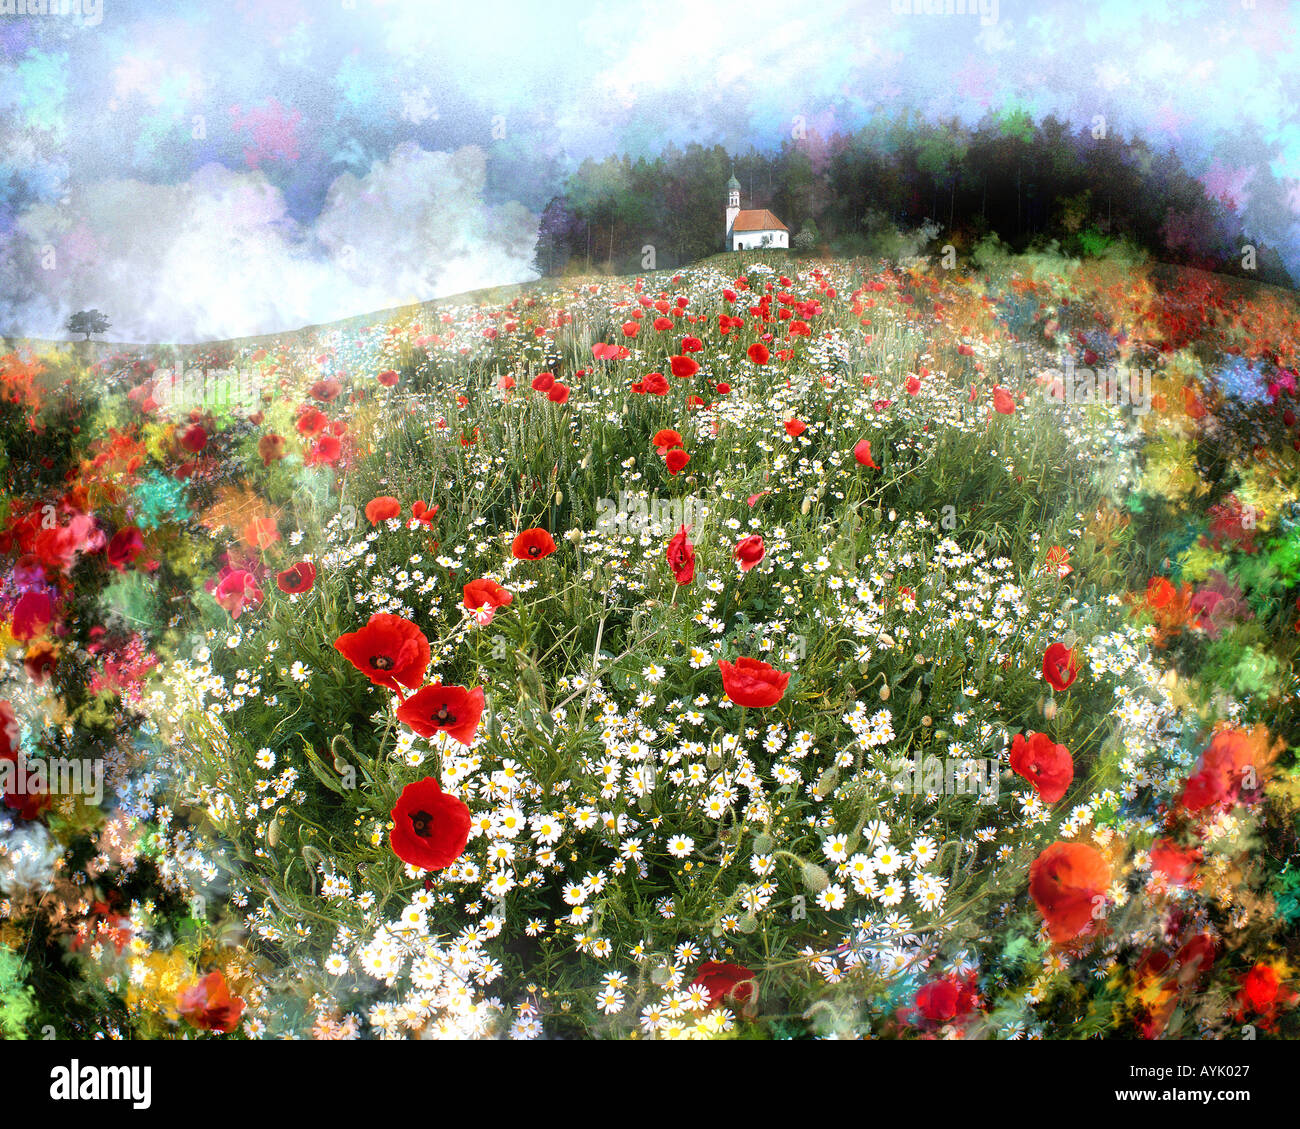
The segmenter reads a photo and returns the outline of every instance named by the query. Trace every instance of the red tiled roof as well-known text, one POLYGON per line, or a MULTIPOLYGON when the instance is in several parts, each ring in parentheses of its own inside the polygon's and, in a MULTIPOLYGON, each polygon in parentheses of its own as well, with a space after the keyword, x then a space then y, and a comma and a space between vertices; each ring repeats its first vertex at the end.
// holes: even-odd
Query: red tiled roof
POLYGON ((740 232, 764 230, 773 230, 788 231, 784 224, 768 209, 749 209, 739 211, 733 225, 733 232, 740 232))

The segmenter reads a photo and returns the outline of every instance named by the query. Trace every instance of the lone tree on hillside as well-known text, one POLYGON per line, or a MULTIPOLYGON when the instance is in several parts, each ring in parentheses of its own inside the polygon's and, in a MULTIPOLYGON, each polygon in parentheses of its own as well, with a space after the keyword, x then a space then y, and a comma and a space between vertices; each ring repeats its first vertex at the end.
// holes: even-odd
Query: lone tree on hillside
POLYGON ((111 324, 107 315, 95 309, 79 311, 72 315, 66 324, 66 329, 71 333, 75 334, 80 333, 85 335, 85 340, 89 341, 92 334, 102 334, 109 328, 111 324))

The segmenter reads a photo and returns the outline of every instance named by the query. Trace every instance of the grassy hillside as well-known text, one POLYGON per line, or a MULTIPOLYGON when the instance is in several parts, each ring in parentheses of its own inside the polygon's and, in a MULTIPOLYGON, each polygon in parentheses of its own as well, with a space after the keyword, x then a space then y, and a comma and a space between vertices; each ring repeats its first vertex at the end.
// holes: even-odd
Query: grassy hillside
POLYGON ((1300 315, 1285 292, 1225 290, 1212 277, 1041 257, 997 260, 979 272, 745 253, 641 277, 545 281, 205 350, 220 402, 168 392, 174 358, 163 349, 13 352, 5 360, 4 616, 12 748, 106 765, 103 799, 25 791, 0 826, 0 953, 26 953, 1 984, 12 1030, 244 1036, 934 1037, 1295 1035, 1296 653, 1300 552, 1294 374, 1300 315))

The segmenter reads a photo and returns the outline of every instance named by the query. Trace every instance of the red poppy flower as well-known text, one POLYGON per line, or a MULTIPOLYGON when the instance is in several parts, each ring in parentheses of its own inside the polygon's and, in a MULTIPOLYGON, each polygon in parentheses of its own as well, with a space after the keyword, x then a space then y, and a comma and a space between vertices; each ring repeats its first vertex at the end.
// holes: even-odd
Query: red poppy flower
POLYGON ((421 684, 430 659, 430 647, 427 639, 417 625, 402 617, 386 613, 375 613, 360 631, 340 635, 333 644, 340 653, 370 680, 401 695, 401 686, 413 689, 421 684))
POLYGON ((675 355, 670 358, 670 369, 674 377, 685 378, 692 376, 699 371, 700 366, 693 358, 683 355, 675 355))
MULTIPOLYGON (((13 787, 4 788, 4 805, 23 820, 30 821, 38 819, 42 813, 52 807, 52 797, 45 791, 27 791, 28 780, 19 772, 15 778, 13 787)), ((19 726, 10 702, 0 700, 0 762, 5 761, 17 764, 19 757, 19 726)))
POLYGON ((908 394, 914 396, 919 393, 921 386, 921 382, 920 378, 914 375, 909 375, 905 383, 905 389, 908 394))
POLYGON ((732 963, 708 961, 701 964, 691 986, 703 987, 708 992, 710 1009, 728 1000, 743 1004, 753 996, 755 974, 748 968, 732 963))
POLYGON ((769 351, 763 344, 756 342, 747 348, 747 356, 750 361, 757 365, 766 365, 770 357, 769 351))
POLYGON ((372 524, 377 524, 400 516, 402 508, 397 498, 390 496, 379 496, 368 502, 365 508, 365 515, 372 524))
POLYGON ((930 982, 918 989, 914 1010, 920 1013, 923 1022, 921 1026, 941 1026, 960 1022, 972 1013, 977 1003, 978 997, 972 978, 960 979, 953 974, 930 982))
POLYGON ((127 526, 116 533, 110 541, 106 550, 107 563, 117 571, 123 571, 143 552, 144 544, 141 532, 136 526, 127 526))
POLYGON ((281 540, 276 521, 268 517, 254 517, 241 528, 240 533, 241 539, 252 548, 264 551, 276 542, 281 540))
POLYGON ((199 1029, 230 1033, 235 1029, 246 1006, 242 998, 231 996, 221 971, 217 970, 210 973, 195 984, 180 991, 177 997, 177 1009, 181 1016, 199 1029))
POLYGON ((390 846, 398 857, 410 865, 427 870, 440 870, 450 865, 463 853, 468 840, 471 820, 469 809, 460 799, 443 793, 437 781, 431 776, 405 786, 391 813, 394 825, 390 833, 390 846))
POLYGON ((323 402, 331 402, 342 392, 342 386, 338 381, 331 379, 316 381, 310 388, 309 393, 313 398, 323 402))
POLYGON ((703 343, 699 338, 692 336, 684 336, 681 342, 681 353, 686 354, 703 350, 703 343))
POLYGON ((1296 993, 1282 984, 1277 970, 1270 965, 1259 962, 1240 978, 1240 987, 1236 995, 1238 1006, 1237 1018, 1239 1022, 1249 1015, 1260 1017, 1265 1030, 1271 1030, 1276 1022, 1279 1007, 1289 1003, 1296 998, 1296 993))
MULTIPOLYGON (((13 786, 4 788, 3 802, 5 806, 25 821, 34 821, 53 806, 52 796, 46 790, 28 791, 28 785, 32 780, 21 773, 17 773, 14 778, 13 786)), ((7 737, 0 733, 0 761, 10 761, 16 763, 18 759, 17 733, 12 741, 8 741, 7 737)), ((0 703, 1 708, 9 703, 0 703)))
POLYGON ((431 738, 441 731, 464 745, 472 744, 485 704, 485 696, 481 687, 469 690, 461 686, 444 686, 438 682, 423 687, 400 705, 396 712, 396 717, 422 736, 431 738))
POLYGON ((1016 409, 1014 400, 1008 390, 1001 386, 995 386, 993 390, 993 405, 996 412, 1003 414, 1013 414, 1016 409))
POLYGON ((570 395, 570 388, 566 385, 557 382, 551 387, 547 393, 548 400, 555 403, 566 403, 570 395))
MULTIPOLYGON (((39 640, 31 645, 25 653, 24 664, 27 675, 37 684, 44 684, 58 663, 58 652, 54 645, 45 640, 39 640)), ((0 739, 0 757, 3 757, 3 741, 0 739)), ((4 703, 0 703, 1 709, 4 703)))
POLYGON ((513 594, 495 581, 488 579, 475 579, 463 586, 463 602, 467 609, 476 610, 488 605, 494 608, 507 606, 512 602, 513 594))
POLYGON ((1064 691, 1076 680, 1078 669, 1077 658, 1073 650, 1062 643, 1057 642, 1050 645, 1045 651, 1042 669, 1043 676, 1056 691, 1064 691))
POLYGON ((549 391, 555 383, 555 378, 552 372, 543 372, 535 376, 531 382, 531 387, 535 390, 543 392, 549 391))
POLYGON ((735 547, 734 556, 741 566, 742 571, 746 572, 762 561, 765 554, 765 545, 760 535, 750 535, 740 540, 735 547))
POLYGON ((670 475, 675 475, 683 469, 690 460, 690 456, 684 449, 676 448, 668 451, 664 457, 670 475))
POLYGON ((333 465, 340 457, 342 453, 342 445, 338 437, 331 435, 325 435, 314 443, 308 455, 304 460, 304 464, 309 466, 324 465, 333 465))
POLYGON ((1268 747, 1266 731, 1259 727, 1250 731, 1230 727, 1219 731, 1199 759, 1195 772, 1187 779, 1179 802, 1182 807, 1193 813, 1209 810, 1226 810, 1244 801, 1243 792, 1257 793, 1265 782, 1272 754, 1268 747))
POLYGON ((1207 933, 1202 932, 1195 935, 1182 945, 1176 953, 1174 960, 1178 968, 1178 981, 1184 986, 1191 985, 1201 979, 1214 964, 1218 947, 1214 938, 1207 933))
POLYGON ((390 369, 380 372, 377 376, 377 380, 382 386, 392 388, 399 382, 399 374, 395 371, 390 369))
POLYGON ((666 454, 670 448, 683 446, 682 436, 677 431, 669 429, 663 429, 655 433, 652 439, 652 444, 661 456, 666 454))
POLYGON ((556 545, 550 533, 541 528, 532 528, 517 534, 512 543, 512 554, 516 559, 527 560, 538 560, 552 554, 556 549, 556 545))
POLYGON ((792 419, 785 422, 784 426, 787 434, 793 437, 798 437, 806 428, 806 424, 797 419, 792 419))
POLYGON ((652 372, 646 376, 640 384, 643 392, 653 395, 666 395, 669 389, 668 382, 662 373, 652 372))
POLYGON ((206 430, 200 424, 194 424, 183 433, 180 438, 180 444, 187 451, 193 454, 199 454, 207 444, 208 438, 206 430))
POLYGON ((281 591, 290 594, 300 594, 311 590, 314 584, 316 573, 315 565, 305 561, 300 561, 277 574, 277 585, 281 591))
POLYGON ((262 458, 264 467, 268 467, 271 463, 284 457, 285 445, 285 440, 281 435, 270 434, 260 438, 258 444, 258 453, 262 458))
POLYGON ((1029 893, 1046 920, 1051 938, 1057 942, 1069 941, 1085 931, 1099 915, 1097 911, 1104 903, 1105 892, 1110 883, 1110 869, 1100 852, 1085 843, 1058 841, 1041 852, 1030 866, 1029 893))
POLYGON ((311 407, 303 410, 299 416, 295 428, 305 437, 312 438, 320 434, 328 424, 328 417, 317 408, 311 407))
POLYGON ((1010 766, 1013 771, 1030 782, 1045 803, 1054 803, 1060 800, 1068 789, 1073 779, 1073 760, 1066 745, 1054 743, 1046 733, 1030 733, 1027 737, 1018 733, 1014 739, 1010 756, 1010 766))
POLYGON ((430 507, 422 501, 416 501, 412 507, 412 518, 427 527, 432 525, 440 508, 437 504, 430 507))
POLYGON ((935 1022, 949 1022, 957 1016, 960 993, 956 985, 947 980, 938 980, 927 984, 917 991, 916 1007, 925 1019, 935 1022))
POLYGON ((853 449, 853 454, 856 461, 862 465, 874 469, 880 469, 873 459, 869 440, 863 439, 856 444, 853 449))
POLYGON ((20 734, 20 728, 11 702, 7 700, 0 700, 0 760, 14 760, 17 756, 20 734))
POLYGON ((737 659, 734 665, 726 660, 718 660, 726 696, 738 705, 759 708, 769 707, 781 701, 791 675, 774 668, 765 662, 742 656, 737 659))
POLYGON ((1197 848, 1181 848, 1169 838, 1161 838, 1152 845, 1150 856, 1153 871, 1163 876, 1168 884, 1174 886, 1188 885, 1195 877, 1198 866, 1202 859, 1202 853, 1197 848))
POLYGON ((1047 552, 1042 569, 1044 573, 1049 575, 1054 574, 1059 578, 1063 578, 1073 572, 1073 568, 1068 563, 1071 554, 1064 547, 1053 545, 1047 552))
POLYGON ((226 575, 216 587, 214 597, 219 605, 224 608, 237 622, 245 608, 260 606, 264 595, 250 571, 240 569, 232 571, 226 575))
POLYGON ((693 580, 695 560, 694 545, 687 539, 687 527, 683 524, 679 531, 668 543, 665 554, 666 559, 679 585, 689 584, 693 580))
POLYGON ((1151 609, 1156 610, 1166 607, 1176 597, 1177 592, 1173 584, 1164 577, 1154 577, 1149 580, 1145 596, 1146 602, 1151 609))

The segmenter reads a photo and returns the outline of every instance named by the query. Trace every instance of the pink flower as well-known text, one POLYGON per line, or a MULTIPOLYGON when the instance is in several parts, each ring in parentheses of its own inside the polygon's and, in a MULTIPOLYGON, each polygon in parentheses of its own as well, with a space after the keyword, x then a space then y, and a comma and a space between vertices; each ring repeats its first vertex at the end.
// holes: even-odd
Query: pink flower
POLYGON ((235 570, 230 573, 218 584, 214 595, 218 604, 230 613, 237 622, 246 606, 259 607, 263 599, 263 593, 251 573, 246 570, 235 570))

